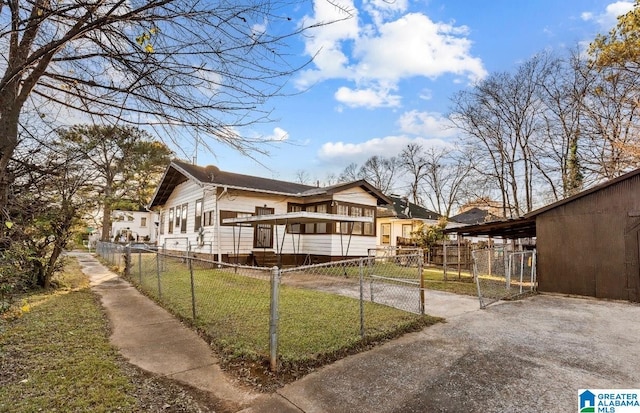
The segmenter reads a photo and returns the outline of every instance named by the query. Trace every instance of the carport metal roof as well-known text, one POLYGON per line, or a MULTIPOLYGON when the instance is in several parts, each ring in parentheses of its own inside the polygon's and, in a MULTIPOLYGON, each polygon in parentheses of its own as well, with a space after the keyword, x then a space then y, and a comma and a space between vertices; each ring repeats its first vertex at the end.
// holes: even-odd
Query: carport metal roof
POLYGON ((483 236, 507 238, 511 239, 528 238, 532 238, 536 236, 536 222, 535 217, 527 217, 525 218, 520 218, 503 221, 497 221, 485 223, 445 229, 443 233, 455 233, 464 236, 483 236))
POLYGON ((350 222, 373 223, 374 217, 338 215, 336 214, 300 211, 281 214, 256 215, 244 217, 228 218, 222 220, 222 224, 234 224, 238 225, 247 224, 255 225, 260 224, 269 224, 273 225, 292 224, 318 223, 329 222, 350 222))

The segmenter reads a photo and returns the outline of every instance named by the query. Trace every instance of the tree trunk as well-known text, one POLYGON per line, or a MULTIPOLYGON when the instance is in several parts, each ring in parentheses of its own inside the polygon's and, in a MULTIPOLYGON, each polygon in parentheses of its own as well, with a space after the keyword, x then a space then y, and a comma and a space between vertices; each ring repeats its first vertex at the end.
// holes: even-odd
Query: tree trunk
MULTIPOLYGON (((0 109, 0 217, 4 210, 5 214, 8 203, 9 193, 9 189, 12 182, 12 178, 8 169, 11 158, 17 145, 18 137, 18 112, 0 109)), ((0 104, 4 103, 4 99, 0 99, 0 104)))
POLYGON ((103 208, 102 229, 102 233, 101 240, 106 242, 110 242, 111 219, 110 214, 111 216, 111 208, 110 201, 106 198, 103 208))

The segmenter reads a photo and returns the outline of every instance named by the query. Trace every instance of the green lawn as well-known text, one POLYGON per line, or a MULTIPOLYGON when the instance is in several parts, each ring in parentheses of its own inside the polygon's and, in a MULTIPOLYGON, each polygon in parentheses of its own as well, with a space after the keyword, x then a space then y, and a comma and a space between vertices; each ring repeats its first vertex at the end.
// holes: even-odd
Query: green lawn
MULTIPOLYGON (((93 293, 88 289, 85 277, 71 277, 70 286, 77 289, 30 295, 23 298, 21 308, 4 314, 4 318, 0 320, 0 412, 67 411, 138 411, 131 382, 121 371, 116 350, 110 346, 107 334, 107 321, 93 293)), ((75 271, 80 271, 76 264, 75 271)))
MULTIPOLYGON (((270 284, 267 271, 261 274, 257 272, 237 274, 232 270, 206 269, 195 269, 194 274, 194 284, 196 292, 196 316, 195 325, 211 337, 218 348, 226 357, 235 358, 264 359, 269 353, 270 284)), ((303 363, 353 348, 361 344, 360 329, 359 300, 316 290, 280 285, 279 359, 283 361, 303 363)), ((192 314, 189 272, 185 264, 175 260, 165 260, 165 270, 161 276, 162 297, 159 296, 153 255, 143 256, 142 268, 148 269, 140 280, 136 255, 131 278, 148 293, 185 319, 192 319, 192 314)), ((440 320, 427 316, 420 316, 375 303, 364 302, 366 341, 393 336, 431 324, 440 320)), ((350 268, 349 273, 350 277, 356 269, 350 268)))

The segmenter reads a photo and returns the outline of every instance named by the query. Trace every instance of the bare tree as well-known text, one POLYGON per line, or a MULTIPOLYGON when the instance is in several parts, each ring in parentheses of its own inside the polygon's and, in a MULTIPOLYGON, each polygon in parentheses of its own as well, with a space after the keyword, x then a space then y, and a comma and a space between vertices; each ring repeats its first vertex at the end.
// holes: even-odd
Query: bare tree
POLYGON ((423 181, 426 187, 425 196, 429 203, 430 208, 446 217, 450 216, 454 206, 460 201, 461 191, 467 178, 472 170, 470 158, 463 156, 451 149, 439 147, 431 147, 423 152, 424 168, 425 172, 421 180, 423 181))
POLYGON ((338 182, 347 182, 354 181, 360 179, 358 167, 357 163, 352 163, 347 166, 337 178, 338 182))
POLYGON ((400 155, 400 164, 403 171, 407 172, 410 182, 410 195, 413 203, 419 205, 424 205, 424 202, 420 194, 420 184, 426 175, 427 163, 424 154, 424 149, 421 144, 412 143, 407 145, 400 155))
MULTIPOLYGON (((6 206, 10 177, 6 168, 19 142, 20 117, 28 107, 42 116, 56 117, 55 112, 65 108, 73 115, 80 113, 99 119, 102 123, 148 125, 159 128, 181 128, 229 145, 243 153, 259 150, 258 141, 239 136, 237 128, 268 119, 268 111, 262 107, 269 98, 280 94, 282 86, 289 76, 305 64, 293 65, 287 58, 287 41, 291 37, 328 22, 317 22, 311 26, 294 22, 291 17, 282 14, 284 3, 267 0, 211 1, 187 0, 153 0, 138 2, 111 0, 60 2, 41 0, 8 0, 0 2, 0 165, 0 211, 6 206)), ((345 19, 351 16, 345 9, 345 19)))
POLYGON ((372 156, 362 165, 358 173, 359 178, 366 180, 384 193, 388 193, 393 188, 394 182, 399 165, 397 158, 393 157, 389 158, 385 158, 377 156, 372 156))
POLYGON ((479 170, 494 179, 499 190, 504 207, 503 214, 507 216, 518 216, 533 209, 533 185, 535 170, 533 147, 533 142, 538 139, 542 128, 541 115, 544 107, 539 98, 540 85, 548 78, 552 61, 546 53, 535 56, 518 67, 514 74, 506 73, 494 74, 478 84, 472 90, 459 92, 454 98, 454 113, 451 120, 467 135, 467 143, 478 150, 483 149, 484 156, 480 158, 479 170))
POLYGON ((311 177, 307 171, 303 169, 300 169, 296 171, 295 176, 295 180, 297 183, 304 184, 309 184, 311 177))
POLYGON ((551 66, 551 74, 542 85, 540 97, 545 105, 545 109, 541 114, 545 127, 540 140, 533 143, 534 147, 534 156, 532 161, 549 188, 552 196, 550 200, 555 201, 571 195, 581 190, 584 184, 584 178, 581 162, 581 155, 587 143, 584 138, 585 120, 584 107, 589 85, 592 80, 592 71, 586 66, 585 62, 580 56, 579 51, 573 51, 567 59, 556 59, 551 66))

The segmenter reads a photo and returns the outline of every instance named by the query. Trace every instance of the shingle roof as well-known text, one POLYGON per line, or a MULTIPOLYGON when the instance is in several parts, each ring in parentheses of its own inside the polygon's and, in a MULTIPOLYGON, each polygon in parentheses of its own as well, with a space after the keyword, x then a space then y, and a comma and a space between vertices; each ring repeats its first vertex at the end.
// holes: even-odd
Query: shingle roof
POLYGON ((489 213, 488 211, 476 207, 468 210, 464 212, 449 218, 449 221, 467 224, 478 224, 487 222, 491 222, 500 220, 502 219, 489 213))
POLYGON ((402 219, 409 219, 413 218, 418 219, 424 219, 437 220, 442 216, 437 213, 410 202, 405 198, 393 196, 388 197, 393 203, 386 207, 389 211, 389 216, 393 216, 402 219))
POLYGON ((174 161, 172 162, 186 171, 194 178, 203 183, 211 183, 219 185, 226 185, 235 187, 248 188, 282 193, 295 194, 301 193, 316 188, 308 185, 246 175, 223 171, 212 165, 204 167, 195 165, 182 161, 174 161))
POLYGON ((323 188, 290 182, 271 179, 223 171, 214 166, 197 166, 184 161, 174 160, 167 168, 163 177, 152 199, 150 207, 161 205, 165 203, 176 185, 191 179, 202 185, 226 186, 238 189, 244 189, 261 192, 281 194, 304 197, 320 195, 326 195, 354 187, 360 187, 378 199, 378 205, 389 202, 388 198, 364 180, 338 184, 323 188))

